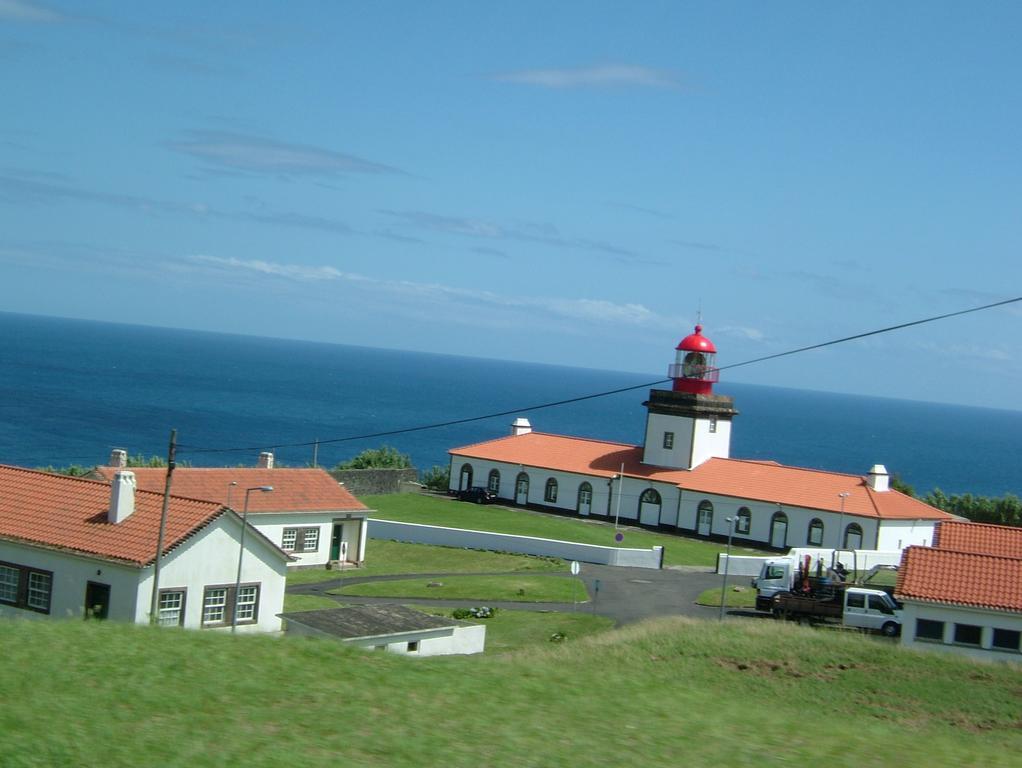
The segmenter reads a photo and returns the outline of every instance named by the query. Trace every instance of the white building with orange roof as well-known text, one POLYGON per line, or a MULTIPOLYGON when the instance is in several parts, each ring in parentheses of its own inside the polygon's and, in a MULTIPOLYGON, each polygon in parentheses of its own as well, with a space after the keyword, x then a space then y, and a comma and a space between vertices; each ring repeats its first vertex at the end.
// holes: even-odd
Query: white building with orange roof
POLYGON ((156 565, 164 495, 137 489, 133 472, 120 471, 107 483, 0 465, 0 617, 35 618, 108 619, 148 624, 155 601, 156 624, 199 629, 223 629, 244 632, 280 632, 288 555, 240 519, 230 508, 215 502, 170 496, 168 505, 157 584, 156 565))
POLYGON ((934 523, 954 517, 890 488, 888 472, 878 463, 862 476, 730 458, 731 421, 738 414, 732 398, 712 393, 718 373, 714 363, 716 348, 699 327, 677 345, 675 362, 669 367, 672 389, 650 391, 644 443, 639 446, 536 432, 524 417, 516 420, 508 437, 451 449, 451 492, 482 485, 510 503, 558 513, 623 521, 645 527, 707 538, 725 538, 733 524, 734 539, 784 549, 792 547, 893 550, 932 543, 934 523))
MULTIPOLYGON (((291 566, 323 566, 329 563, 358 565, 364 562, 369 509, 324 470, 312 468, 275 468, 272 453, 262 453, 257 467, 202 468, 176 466, 172 478, 172 491, 174 495, 211 501, 229 506, 237 512, 244 512, 246 490, 272 486, 272 492, 249 494, 247 507, 248 519, 255 528, 292 557, 291 566)), ((162 493, 168 471, 164 468, 133 468, 139 489, 162 493)), ((95 468, 94 475, 99 479, 110 481, 116 472, 126 467, 126 451, 116 450, 111 455, 110 466, 95 468)))
POLYGON ((1022 662, 1022 528, 958 521, 938 523, 933 547, 908 547, 903 554, 894 596, 904 603, 902 645, 919 648, 947 650, 982 659, 1022 662))

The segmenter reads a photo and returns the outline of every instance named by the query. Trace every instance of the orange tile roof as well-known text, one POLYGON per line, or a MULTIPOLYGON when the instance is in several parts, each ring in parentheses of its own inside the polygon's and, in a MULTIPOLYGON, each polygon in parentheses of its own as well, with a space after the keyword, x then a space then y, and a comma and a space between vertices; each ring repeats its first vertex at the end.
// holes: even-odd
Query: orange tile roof
MULTIPOLYGON (((0 465, 0 538, 126 562, 141 567, 154 561, 163 499, 162 494, 136 491, 134 513, 117 525, 106 521, 112 490, 107 483, 0 465)), ((171 497, 164 540, 166 553, 225 513, 225 508, 219 503, 171 497)))
MULTIPOLYGON (((283 468, 267 469, 247 467, 231 468, 208 468, 176 467, 172 477, 172 493, 177 496, 227 503, 228 489, 231 488, 231 507, 240 512, 243 508, 246 489, 261 486, 272 486, 275 491, 268 493, 252 492, 249 496, 248 513, 365 511, 369 509, 357 499, 324 470, 308 468, 283 468)), ((166 468, 129 468, 135 473, 138 488, 162 493, 165 485, 166 468)), ((112 467, 96 467, 96 473, 107 481, 111 480, 117 469, 112 467)))
POLYGON ((685 490, 836 512, 842 511, 839 493, 848 492, 844 511, 846 515, 887 519, 915 519, 952 520, 953 516, 897 491, 876 492, 870 488, 862 476, 787 466, 771 462, 713 458, 691 470, 671 469, 642 464, 642 447, 625 444, 534 432, 506 437, 449 450, 452 456, 481 459, 608 478, 615 476, 624 464, 624 475, 673 484, 685 490))
POLYGON ((912 599, 939 603, 971 606, 997 610, 1022 612, 1022 558, 986 555, 916 546, 910 546, 904 550, 894 595, 899 599, 912 599))
POLYGON ((935 548, 954 551, 1022 558, 1022 528, 1007 526, 958 521, 946 521, 940 523, 935 530, 933 544, 935 548))

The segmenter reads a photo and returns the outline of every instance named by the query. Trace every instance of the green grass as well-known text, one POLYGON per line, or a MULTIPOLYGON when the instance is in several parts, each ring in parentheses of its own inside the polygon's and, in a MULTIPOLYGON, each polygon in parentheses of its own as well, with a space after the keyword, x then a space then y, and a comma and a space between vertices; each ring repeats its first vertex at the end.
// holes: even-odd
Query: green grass
POLYGON ((339 607, 338 601, 319 595, 285 594, 284 601, 284 612, 294 612, 309 611, 335 608, 339 607))
MULTIPOLYGON (((390 520, 540 537, 607 546, 647 548, 657 545, 665 547, 664 565, 694 565, 711 567, 716 564, 717 554, 725 549, 723 544, 652 532, 630 527, 623 528, 624 539, 619 545, 615 540, 613 523, 564 517, 528 510, 508 508, 498 505, 478 505, 425 494, 392 494, 361 497, 363 501, 374 510, 373 517, 390 520)), ((763 554, 760 550, 731 546, 734 554, 763 554)))
MULTIPOLYGON (((562 644, 573 644, 586 637, 610 630, 614 624, 613 620, 589 613, 581 606, 577 612, 541 612, 521 610, 499 610, 492 618, 484 620, 467 619, 472 622, 486 624, 486 655, 504 654, 529 648, 552 645, 551 638, 555 633, 564 636, 562 644)), ((432 614, 451 617, 451 610, 417 608, 432 614)))
MULTIPOLYGON (((756 590, 748 586, 740 586, 729 584, 725 592, 725 606, 732 608, 755 608, 756 590)), ((698 605, 719 607, 721 603, 721 588, 717 586, 706 590, 699 595, 695 601, 698 605)))
POLYGON ((366 548, 366 565, 360 568, 351 568, 341 571, 322 568, 289 571, 287 581, 289 585, 313 583, 351 576, 371 576, 410 573, 437 573, 536 572, 567 571, 567 564, 562 559, 481 551, 429 545, 404 543, 373 539, 369 539, 366 548))
POLYGON ((586 591, 579 579, 559 577, 527 575, 496 576, 447 576, 437 579, 407 579, 380 581, 356 584, 329 590, 329 594, 350 596, 473 600, 494 602, 499 601, 532 602, 572 602, 573 598, 582 601, 586 600, 586 591))
POLYGON ((330 640, 158 629, 105 622, 5 620, 0 635, 0 687, 9 706, 0 708, 0 762, 6 768, 73 766, 84 768, 159 765, 165 768, 323 766, 410 768, 436 762, 450 768, 524 766, 747 766, 800 765, 858 768, 897 765, 1012 767, 1022 764, 1021 671, 1017 666, 975 663, 937 652, 915 653, 859 635, 813 632, 791 625, 762 621, 701 622, 674 619, 608 631, 562 644, 544 643, 499 656, 413 659, 352 649, 330 640))

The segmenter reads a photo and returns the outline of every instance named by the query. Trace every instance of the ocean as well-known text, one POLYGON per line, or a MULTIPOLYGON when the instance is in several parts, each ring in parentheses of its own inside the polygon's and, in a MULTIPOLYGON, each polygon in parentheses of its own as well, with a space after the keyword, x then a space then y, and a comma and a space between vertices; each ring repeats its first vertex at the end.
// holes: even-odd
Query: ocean
MULTIPOLYGON (((524 415, 540 431, 635 443, 642 442, 648 387, 541 410, 536 405, 663 380, 662 371, 646 375, 352 346, 0 313, 0 463, 28 466, 104 464, 114 447, 133 453, 165 455, 171 428, 178 429, 179 458, 196 466, 253 464, 260 450, 273 450, 279 464, 302 467, 313 461, 313 442, 319 440, 318 465, 330 467, 366 448, 388 444, 410 455, 420 469, 447 462, 446 449, 506 435, 515 416, 524 415), (504 412, 511 414, 467 423, 384 436, 364 436, 504 412)), ((737 410, 732 433, 732 456, 860 474, 879 462, 923 494, 938 486, 947 493, 1022 494, 1022 412, 728 383, 725 372, 715 391, 734 397, 737 410)))

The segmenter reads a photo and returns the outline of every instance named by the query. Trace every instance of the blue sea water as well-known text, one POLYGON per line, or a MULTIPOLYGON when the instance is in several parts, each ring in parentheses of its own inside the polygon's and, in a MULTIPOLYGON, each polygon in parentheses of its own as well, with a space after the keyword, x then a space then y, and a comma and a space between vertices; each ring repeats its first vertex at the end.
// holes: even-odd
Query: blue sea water
MULTIPOLYGON (((260 449, 273 448, 280 463, 303 466, 313 459, 313 447, 293 444, 379 433, 505 411, 513 415, 383 437, 321 443, 317 462, 328 467, 365 449, 387 443, 410 455, 420 468, 447 463, 446 449, 505 435, 515 415, 526 415, 537 430, 637 443, 644 437, 646 388, 552 408, 534 409, 529 406, 661 380, 662 372, 644 375, 412 352, 0 313, 0 463, 32 466, 104 463, 114 446, 136 453, 165 455, 171 428, 177 428, 181 458, 199 466, 253 464, 260 449)), ((1001 494, 1022 492, 1022 412, 876 398, 728 383, 725 376, 716 391, 733 396, 740 412, 733 425, 732 456, 772 460, 794 465, 864 474, 873 463, 883 463, 922 493, 938 487, 950 493, 1001 494)))

